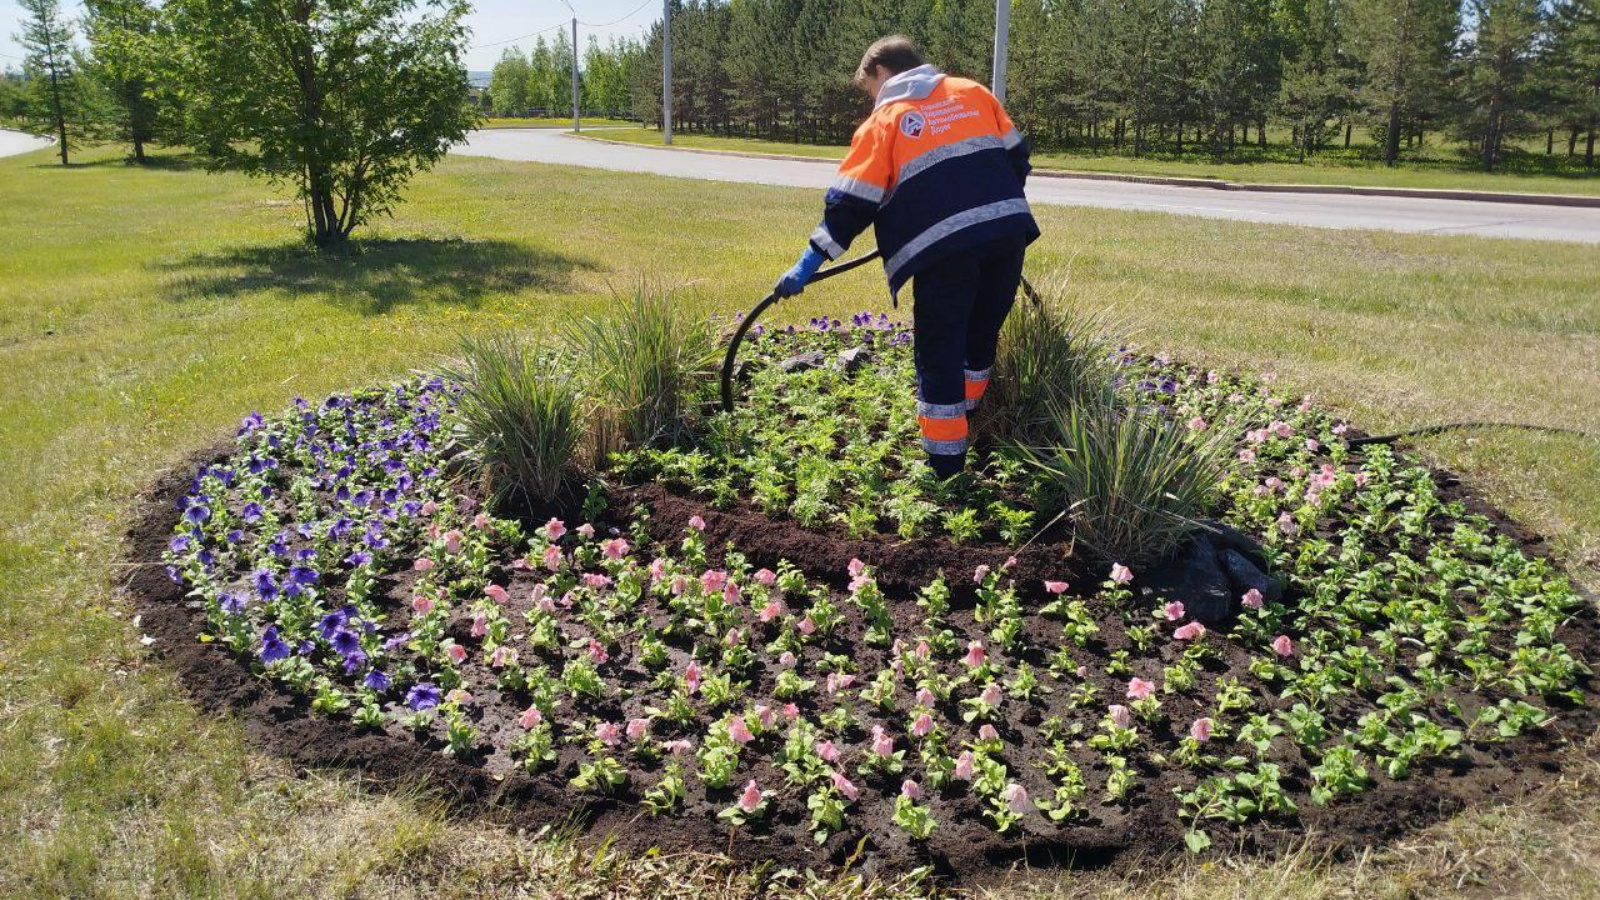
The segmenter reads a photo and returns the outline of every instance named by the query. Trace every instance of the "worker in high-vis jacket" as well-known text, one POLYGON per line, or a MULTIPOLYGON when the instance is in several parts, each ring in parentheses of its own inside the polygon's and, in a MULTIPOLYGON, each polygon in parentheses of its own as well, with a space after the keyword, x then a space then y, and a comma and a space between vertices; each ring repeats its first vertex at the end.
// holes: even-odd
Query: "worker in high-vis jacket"
POLYGON ((868 47, 855 80, 874 100, 874 110, 855 132, 850 149, 825 197, 825 213, 800 260, 780 278, 774 291, 780 296, 798 295, 824 262, 839 257, 868 225, 874 225, 892 296, 912 280, 914 355, 918 384, 918 417, 924 447, 934 473, 944 479, 962 471, 969 438, 967 414, 981 403, 995 358, 998 335, 1018 291, 1026 247, 1040 234, 1023 192, 1030 166, 1027 145, 994 95, 975 81, 946 75, 925 62, 910 39, 892 35, 868 47))

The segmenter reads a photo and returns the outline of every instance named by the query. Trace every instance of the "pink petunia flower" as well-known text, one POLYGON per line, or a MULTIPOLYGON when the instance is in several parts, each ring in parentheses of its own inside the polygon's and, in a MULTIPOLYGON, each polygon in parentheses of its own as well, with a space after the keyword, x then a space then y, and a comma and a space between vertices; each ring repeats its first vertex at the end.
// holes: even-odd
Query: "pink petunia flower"
POLYGON ((792 651, 784 651, 779 658, 779 665, 785 668, 793 668, 797 663, 797 659, 795 655, 792 651))
POLYGON ((459 530, 453 529, 444 534, 445 550, 452 555, 460 552, 462 545, 463 535, 459 530))
POLYGON ((1062 594, 1067 590, 1069 586, 1068 582, 1062 581, 1053 581, 1047 580, 1042 583, 1046 591, 1051 594, 1056 595, 1062 594))
POLYGON ((955 779, 963 781, 970 781, 973 776, 975 758, 971 751, 963 751, 956 759, 952 775, 955 779))
POLYGON ((894 739, 884 731, 883 726, 874 726, 872 730, 872 752, 879 757, 888 757, 894 753, 894 739))
POLYGON ((551 517, 543 527, 543 531, 545 538, 549 541, 558 541, 568 532, 565 523, 559 518, 551 517))
POLYGON ((652 583, 658 582, 664 577, 667 563, 665 559, 659 557, 652 560, 649 565, 648 570, 652 583))
POLYGON ((621 743, 622 735, 621 729, 616 723, 608 722, 600 722, 595 729, 595 736, 603 745, 615 747, 621 743))
POLYGON ((858 788, 845 776, 842 773, 835 771, 831 779, 833 786, 839 793, 852 802, 858 799, 859 793, 858 788))
POLYGON ((501 644, 491 653, 490 662, 491 667, 499 669, 517 662, 518 652, 515 648, 501 644))
POLYGON ((1190 622, 1175 629, 1174 634, 1174 639, 1185 641, 1192 640, 1199 637, 1204 634, 1206 630, 1203 624, 1196 622, 1190 622))
POLYGON ((918 737, 925 737, 934 730, 934 723, 932 717, 927 713, 922 713, 917 717, 912 726, 912 734, 918 737))
POLYGON ((814 743, 814 749, 820 758, 829 763, 836 763, 842 754, 831 740, 824 740, 814 743))
POLYGON ((1189 731, 1190 737, 1194 739, 1197 743, 1206 743, 1210 739, 1213 729, 1213 721, 1209 718, 1199 718, 1192 723, 1189 731))
POLYGON ((472 694, 466 690, 461 688, 457 688, 450 691, 445 697, 446 701, 454 704, 458 706, 464 706, 470 704, 474 699, 472 694))
POLYGON ((1166 619, 1170 622, 1180 621, 1185 616, 1185 607, 1183 603, 1179 601, 1172 601, 1165 604, 1163 608, 1166 619))
POLYGON ((1203 417, 1196 416, 1188 422, 1189 429, 1193 431, 1205 431, 1208 427, 1206 422, 1203 417))
POLYGON ((797 627, 803 635, 810 635, 814 633, 817 627, 810 617, 806 616, 800 620, 797 627))
POLYGON ((594 526, 589 523, 583 523, 576 530, 577 534, 586 540, 593 538, 596 532, 594 526))
POLYGON ((1271 646, 1274 652, 1279 656, 1285 658, 1292 656, 1294 652, 1294 646, 1292 641, 1287 635, 1279 634, 1272 642, 1271 646))
POLYGON ((435 607, 435 602, 432 598, 425 595, 418 595, 413 598, 411 605, 413 610, 418 614, 425 615, 432 611, 435 607))
POLYGON ((742 599, 742 589, 734 582, 730 580, 725 585, 723 589, 723 595, 724 601, 730 605, 737 605, 741 603, 742 599))
POLYGON ((754 711, 761 726, 765 730, 769 730, 773 728, 775 721, 775 711, 769 706, 764 704, 760 704, 756 706, 754 711))
POLYGON ((963 659, 963 663, 970 668, 976 668, 984 665, 986 658, 986 652, 981 642, 976 640, 969 642, 966 654, 963 659))
POLYGON ((792 702, 784 704, 779 710, 785 718, 792 721, 800 717, 800 711, 797 705, 792 702))
POLYGON ((1282 512, 1277 520, 1277 526, 1280 532, 1289 537, 1293 537, 1299 533, 1300 528, 1290 513, 1282 512))
POLYGON ((628 721, 626 728, 626 733, 627 739, 631 742, 637 742, 646 737, 649 733, 651 724, 649 718, 633 718, 628 721))
POLYGON ((721 570, 709 569, 702 573, 700 580, 702 590, 707 594, 720 593, 727 584, 727 573, 721 570))
POLYGON ((675 596, 680 596, 687 590, 688 582, 687 578, 682 575, 676 575, 673 580, 670 587, 671 593, 675 596))
POLYGON ((667 743, 665 746, 668 752, 674 755, 678 755, 689 752, 692 748, 692 744, 688 740, 682 739, 677 739, 667 743))
POLYGON ((434 560, 424 557, 416 559, 413 563, 413 570, 424 573, 432 570, 435 566, 434 560))
POLYGON ((740 809, 747 814, 752 814, 759 808, 762 802, 762 794, 755 779, 751 779, 744 788, 738 803, 740 809))
POLYGON ((522 728, 530 730, 542 723, 543 719, 543 715, 537 706, 531 705, 523 711, 518 720, 518 723, 522 728))
POLYGON ((485 590, 485 595, 494 602, 502 604, 508 600, 509 595, 505 588, 496 584, 490 584, 485 590))
POLYGON ((704 531, 706 527, 706 522, 700 515, 692 515, 688 521, 688 527, 697 531, 704 531))
POLYGON ((853 557, 847 565, 847 573, 853 578, 860 577, 864 572, 866 567, 865 563, 858 558, 853 557))
POLYGON ((1256 454, 1252 449, 1247 448, 1240 450, 1238 457, 1241 462, 1247 463, 1253 463, 1256 459, 1256 454))
POLYGON ((1002 792, 1002 797, 1005 801, 1010 812, 1019 815, 1026 814, 1033 811, 1034 807, 1024 787, 1016 782, 1008 784, 1002 792))
POLYGON ((563 560, 563 554, 558 545, 551 544, 544 552, 543 563, 548 570, 553 572, 560 570, 563 560))
POLYGON ((1120 563, 1114 563, 1110 572, 1110 579, 1117 584, 1125 584, 1133 580, 1133 573, 1129 568, 1120 563))
POLYGON ((470 629, 470 633, 472 637, 479 638, 484 637, 487 633, 487 616, 483 613, 479 613, 474 616, 470 629))
POLYGON ((914 802, 920 800, 924 794, 916 781, 909 779, 903 781, 901 788, 901 795, 914 802))
POLYGON ((935 701, 935 696, 930 689, 924 687, 918 689, 915 696, 916 702, 919 706, 927 707, 931 707, 935 701))
POLYGON ((490 518, 486 512, 480 512, 472 519, 472 526, 477 529, 481 530, 487 528, 490 522, 490 518))
POLYGON ((1115 704, 1108 707, 1108 712, 1114 726, 1123 729, 1129 728, 1131 724, 1131 712, 1127 706, 1119 704, 1115 704))
POLYGON ((742 745, 752 742, 755 738, 745 722, 742 716, 735 716, 728 721, 728 733, 733 740, 742 745))
POLYGON ((685 671, 685 679, 687 688, 689 693, 696 693, 700 687, 702 676, 702 669, 700 665, 697 661, 691 660, 688 664, 685 671))
POLYGON ((1241 596, 1241 604, 1245 607, 1251 609, 1262 609, 1264 597, 1257 588, 1250 588, 1241 596))
POLYGON ((761 568, 753 576, 755 581, 762 586, 771 586, 776 583, 777 577, 774 572, 766 568, 761 568))
POLYGON ((978 729, 978 736, 981 741, 988 742, 999 740, 999 735, 997 730, 992 724, 986 723, 978 729))
POLYGON ((980 565, 975 568, 973 576, 973 582, 981 584, 987 578, 991 571, 989 565, 980 565))
POLYGON ((427 517, 433 516, 438 511, 438 504, 432 500, 428 500, 423 505, 420 511, 422 516, 427 517))
POLYGON ((594 664, 601 665, 605 663, 609 660, 609 655, 605 647, 598 640, 591 638, 588 645, 587 652, 590 659, 594 664))
POLYGON ((989 682, 982 691, 979 698, 982 702, 991 707, 1000 705, 1003 700, 1003 695, 1001 687, 998 682, 989 682))
POLYGON ((447 654, 451 661, 458 665, 464 662, 467 657, 467 653, 466 648, 458 644, 450 644, 447 649, 447 654))
POLYGON ((1130 699, 1141 700, 1148 698, 1153 692, 1156 686, 1151 682, 1136 676, 1130 679, 1127 690, 1127 695, 1130 699))
POLYGON ((602 552, 608 559, 619 560, 627 556, 631 548, 625 538, 617 537, 602 543, 602 552))

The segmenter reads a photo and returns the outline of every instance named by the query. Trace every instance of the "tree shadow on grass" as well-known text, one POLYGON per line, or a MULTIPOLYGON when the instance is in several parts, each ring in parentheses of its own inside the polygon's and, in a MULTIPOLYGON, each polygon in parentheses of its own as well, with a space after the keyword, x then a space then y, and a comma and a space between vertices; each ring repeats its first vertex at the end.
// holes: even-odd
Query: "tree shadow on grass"
POLYGON ((305 244, 244 247, 213 254, 202 254, 161 266, 176 274, 167 287, 175 301, 199 297, 228 297, 264 291, 322 295, 329 303, 355 307, 365 314, 380 315, 409 304, 451 304, 475 306, 486 296, 531 290, 560 293, 571 289, 574 272, 599 269, 593 261, 509 241, 413 238, 364 240, 338 251, 316 250, 305 244))

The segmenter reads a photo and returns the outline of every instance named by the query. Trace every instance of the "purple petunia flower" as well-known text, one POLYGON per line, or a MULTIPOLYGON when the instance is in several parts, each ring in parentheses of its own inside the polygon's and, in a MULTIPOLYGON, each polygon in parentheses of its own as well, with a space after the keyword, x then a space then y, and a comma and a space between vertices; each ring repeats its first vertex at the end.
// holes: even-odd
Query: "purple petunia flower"
POLYGON ((290 655, 290 648, 282 639, 276 626, 270 626, 262 635, 260 657, 263 663, 270 664, 286 658, 290 655))
POLYGON ((368 672, 363 681, 363 686, 375 692, 382 693, 388 691, 391 684, 389 676, 380 670, 374 669, 368 672))
POLYGON ((385 651, 393 651, 408 644, 412 638, 409 632, 402 632, 385 641, 383 647, 385 651))
POLYGON ((256 593, 265 601, 270 601, 276 598, 279 593, 277 582, 271 572, 266 570, 258 570, 253 577, 256 593))
POLYGON ((440 704, 441 694, 439 688, 429 683, 417 683, 407 693, 405 702, 413 711, 421 712, 435 708, 440 704))
POLYGON ((262 516, 263 510, 259 503, 253 501, 246 503, 241 512, 242 520, 248 524, 252 524, 259 520, 262 516))
POLYGON ((349 630, 342 628, 333 633, 330 642, 335 651, 346 657, 361 652, 359 639, 355 633, 349 630))
POLYGON ((186 535, 179 535, 172 538, 169 542, 169 550, 174 553, 182 553, 187 550, 191 542, 191 538, 186 535))
POLYGON ((232 616, 236 616, 242 614, 245 609, 245 602, 240 597, 228 592, 224 592, 219 595, 218 599, 220 607, 225 614, 232 616))

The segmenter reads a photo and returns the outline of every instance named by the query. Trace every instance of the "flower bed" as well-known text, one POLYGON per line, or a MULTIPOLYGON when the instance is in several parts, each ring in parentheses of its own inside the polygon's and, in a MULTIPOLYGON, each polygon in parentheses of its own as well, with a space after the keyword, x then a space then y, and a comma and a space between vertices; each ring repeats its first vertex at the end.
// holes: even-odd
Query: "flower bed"
POLYGON ((577 810, 630 846, 697 847, 800 865, 928 863, 951 874, 1027 858, 1080 859, 1131 849, 1275 847, 1313 831, 1333 847, 1362 846, 1470 802, 1510 799, 1545 776, 1567 738, 1588 734, 1592 616, 1582 598, 1531 542, 1411 457, 1380 447, 1351 450, 1342 423, 1273 387, 1128 354, 1122 370, 1143 403, 1195 428, 1236 437, 1216 516, 1259 540, 1259 560, 1288 590, 1243 593, 1237 617, 1209 626, 1192 618, 1181 587, 1152 591, 1145 568, 1069 558, 1059 530, 1012 554, 1040 525, 1030 470, 1002 452, 984 456, 963 497, 920 478, 910 400, 910 374, 904 333, 881 318, 761 337, 745 407, 713 422, 701 449, 633 453, 615 473, 635 485, 590 492, 583 508, 518 521, 489 514, 461 474, 450 434, 454 387, 428 378, 245 419, 234 446, 165 486, 133 539, 136 561, 162 564, 170 580, 146 571, 133 582, 157 650, 172 654, 204 701, 247 709, 252 732, 307 762, 359 762, 386 776, 426 773, 477 798, 509 801, 552 823, 577 810), (806 351, 823 361, 796 373, 775 365, 806 351))

